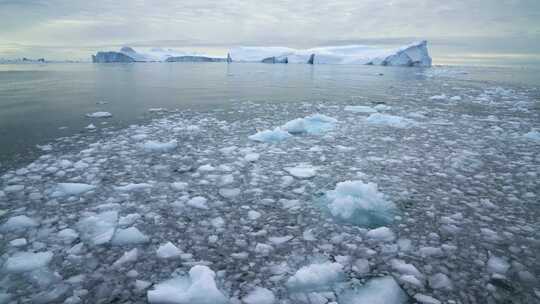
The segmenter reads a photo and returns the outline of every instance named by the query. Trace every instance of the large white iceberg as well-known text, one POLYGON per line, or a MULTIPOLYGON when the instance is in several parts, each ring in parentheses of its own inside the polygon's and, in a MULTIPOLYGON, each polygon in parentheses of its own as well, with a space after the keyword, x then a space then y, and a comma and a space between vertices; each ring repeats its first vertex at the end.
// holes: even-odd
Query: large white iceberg
POLYGON ((288 63, 336 64, 367 64, 395 66, 407 66, 430 67, 432 62, 427 47, 427 41, 424 40, 392 50, 380 49, 369 46, 361 45, 333 46, 307 49, 296 49, 284 47, 238 47, 230 50, 230 55, 233 61, 248 62, 263 62, 263 60, 270 58, 276 58, 276 61, 282 61, 286 58, 288 63))

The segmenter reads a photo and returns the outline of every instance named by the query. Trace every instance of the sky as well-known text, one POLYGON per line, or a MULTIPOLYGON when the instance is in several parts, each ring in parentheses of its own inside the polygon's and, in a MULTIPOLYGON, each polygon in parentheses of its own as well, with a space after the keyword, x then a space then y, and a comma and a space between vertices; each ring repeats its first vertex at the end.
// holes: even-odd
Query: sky
POLYGON ((530 55, 540 56, 540 0, 335 0, 331 1, 307 0, 284 1, 210 0, 187 1, 183 0, 123 1, 99 0, 0 0, 0 58, 33 57, 49 57, 53 59, 88 59, 90 54, 98 50, 115 49, 121 46, 189 48, 210 52, 221 52, 229 47, 241 45, 274 45, 294 47, 310 47, 327 45, 360 44, 390 45, 395 46, 421 39, 428 39, 436 52, 448 57, 454 55, 475 57, 487 54, 492 57, 517 58, 530 55))

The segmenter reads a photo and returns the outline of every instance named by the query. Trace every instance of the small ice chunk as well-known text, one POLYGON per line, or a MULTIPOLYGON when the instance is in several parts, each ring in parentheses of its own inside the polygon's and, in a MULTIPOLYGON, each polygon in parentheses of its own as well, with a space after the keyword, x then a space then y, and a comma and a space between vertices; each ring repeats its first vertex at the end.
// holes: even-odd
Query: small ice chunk
POLYGON ((377 113, 374 113, 369 116, 366 121, 371 124, 382 126, 385 126, 397 128, 408 128, 413 126, 417 123, 415 121, 402 117, 393 115, 377 113))
POLYGON ((248 211, 248 217, 250 220, 254 220, 258 219, 261 215, 261 213, 253 210, 249 210, 251 211, 248 211))
POLYGON ((452 101, 460 101, 462 100, 461 96, 459 96, 455 95, 457 96, 453 96, 449 99, 452 101))
POLYGON ((167 142, 162 142, 151 140, 152 141, 147 141, 142 144, 141 146, 145 151, 150 152, 169 152, 175 149, 178 145, 177 141, 175 140, 171 140, 167 142))
POLYGON ((269 240, 272 244, 277 245, 279 245, 287 242, 294 238, 292 235, 285 235, 287 236, 277 237, 270 237, 269 240))
POLYGON ((343 267, 340 263, 325 262, 323 263, 317 263, 308 265, 301 268, 291 277, 287 280, 286 285, 289 289, 295 292, 321 290, 331 290, 332 285, 344 279, 343 267))
POLYGON ((122 186, 118 186, 114 187, 115 190, 125 192, 137 191, 151 188, 152 186, 151 184, 145 183, 129 183, 129 184, 122 186))
POLYGON ((275 143, 285 140, 290 137, 291 137, 291 134, 283 130, 279 127, 278 127, 273 130, 267 130, 259 131, 256 133, 247 137, 251 140, 260 142, 275 143))
POLYGON ((446 94, 443 94, 439 95, 435 95, 430 97, 429 99, 432 100, 444 100, 448 98, 446 94))
POLYGON ((345 181, 337 184, 335 189, 326 192, 325 196, 326 206, 333 216, 343 220, 348 221, 361 226, 370 227, 374 227, 387 224, 393 221, 393 217, 397 210, 396 206, 385 198, 384 194, 378 191, 377 183, 364 183, 360 181, 345 181))
POLYGON ((390 275, 385 277, 372 279, 360 288, 356 290, 346 290, 340 295, 338 295, 339 304, 356 304, 360 303, 373 304, 403 304, 408 303, 408 296, 390 275))
POLYGON ((377 110, 371 107, 367 106, 347 106, 343 109, 346 111, 357 113, 369 113, 369 114, 378 112, 377 111, 377 110))
POLYGON ((79 235, 75 230, 68 228, 67 228, 58 232, 58 238, 61 240, 65 243, 69 244, 71 243, 79 237, 79 235))
POLYGON ((233 198, 241 194, 241 190, 237 188, 221 188, 220 190, 219 188, 219 193, 222 197, 227 198, 233 198))
POLYGON ((115 211, 109 211, 89 216, 80 220, 77 224, 77 230, 79 231, 82 240, 92 245, 99 245, 104 244, 110 241, 114 234, 116 229, 118 217, 118 213, 115 211))
POLYGON ((423 279, 423 275, 413 264, 409 264, 402 260, 398 259, 393 259, 391 262, 392 268, 399 272, 401 274, 407 275, 411 275, 419 279, 423 279))
POLYGON ((284 170, 295 177, 303 179, 306 179, 314 177, 316 175, 318 168, 310 165, 304 164, 293 167, 285 167, 284 170))
POLYGON ((135 227, 130 227, 125 229, 118 229, 114 235, 111 242, 114 245, 119 245, 138 244, 147 242, 150 239, 135 227))
POLYGON ((260 157, 260 154, 256 153, 249 153, 245 155, 244 160, 248 162, 253 162, 257 161, 260 157))
POLYGON ((540 142, 540 131, 532 130, 529 132, 524 134, 523 136, 527 139, 534 141, 540 142))
POLYGON ((283 125, 282 129, 292 134, 308 133, 311 134, 319 134, 323 132, 328 131, 334 128, 337 122, 337 120, 331 117, 321 114, 315 114, 302 118, 298 118, 290 121, 283 125))
POLYGON ((198 209, 209 209, 207 205, 207 199, 201 196, 198 196, 194 197, 189 200, 188 199, 187 205, 198 209))
POLYGON ((90 125, 89 123, 89 125, 85 127, 85 129, 92 130, 96 129, 96 126, 95 125, 91 123, 90 125))
POLYGON ((72 196, 81 194, 95 189, 97 187, 96 186, 88 184, 80 183, 58 183, 57 188, 57 190, 65 195, 70 195, 72 196))
POLYGON ((510 264, 504 259, 503 258, 492 255, 489 259, 487 263, 487 270, 491 273, 503 274, 503 275, 507 272, 510 267, 510 264))
POLYGON ((10 218, 1 226, 1 230, 4 231, 17 231, 24 230, 38 226, 38 222, 33 219, 25 215, 17 215, 19 216, 14 216, 10 218))
POLYGON ((177 191, 182 191, 187 189, 188 188, 188 184, 183 182, 174 182, 172 183, 171 184, 171 188, 177 191))
POLYGON ((102 111, 97 111, 99 112, 88 113, 87 112, 86 117, 93 118, 105 118, 112 117, 112 115, 111 113, 102 111))
POLYGON ((189 277, 180 276, 155 285, 154 289, 147 291, 148 303, 193 304, 223 304, 228 302, 228 300, 216 285, 215 280, 216 273, 206 266, 200 265, 196 265, 191 268, 189 272, 189 277))
POLYGON ((182 253, 182 251, 172 243, 171 242, 167 242, 166 244, 160 245, 156 252, 158 258, 164 259, 179 258, 182 253))
POLYGON ((44 267, 52 260, 53 256, 52 252, 19 252, 11 256, 7 259, 4 265, 6 272, 11 273, 21 273, 31 271, 40 268, 44 267))
POLYGON ((137 261, 138 257, 138 249, 136 248, 132 249, 132 250, 125 252, 124 253, 118 260, 114 262, 112 266, 114 267, 118 267, 122 265, 127 263, 131 263, 137 261))
POLYGON ((366 236, 370 239, 380 241, 392 241, 396 238, 394 234, 389 228, 385 227, 380 227, 375 229, 369 230, 366 234, 366 236))
POLYGON ((252 291, 247 294, 242 300, 245 304, 274 304, 276 300, 274 293, 270 290, 265 288, 259 287, 255 287, 252 291))
POLYGON ((423 304, 440 304, 442 303, 438 300, 430 296, 418 293, 414 296, 414 298, 418 303, 423 304))
POLYGON ((26 245, 27 244, 27 240, 24 238, 20 238, 12 240, 9 242, 10 246, 15 247, 21 247, 26 245))
POLYGON ((442 273, 438 273, 429 277, 429 284, 431 288, 436 289, 440 289, 451 290, 453 287, 452 282, 447 275, 446 275, 442 273))
POLYGON ((3 191, 7 193, 19 192, 23 190, 24 190, 25 186, 23 185, 8 185, 10 186, 6 186, 3 191))

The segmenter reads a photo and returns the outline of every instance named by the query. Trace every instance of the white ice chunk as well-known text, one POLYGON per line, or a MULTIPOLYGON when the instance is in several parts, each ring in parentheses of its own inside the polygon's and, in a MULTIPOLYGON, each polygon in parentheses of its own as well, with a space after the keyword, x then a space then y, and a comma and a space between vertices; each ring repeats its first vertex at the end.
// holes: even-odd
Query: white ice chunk
POLYGON ((392 241, 396 238, 394 234, 389 228, 385 227, 380 227, 375 229, 369 230, 366 234, 366 236, 370 239, 380 241, 392 241))
POLYGON ((147 242, 150 239, 135 227, 130 227, 125 229, 118 229, 114 235, 111 242, 114 245, 119 245, 138 244, 147 242))
POLYGON ((83 241, 92 245, 98 245, 107 243, 111 240, 115 232, 117 224, 118 217, 118 213, 115 211, 109 211, 89 216, 80 220, 77 224, 77 229, 79 232, 83 241))
POLYGON ((222 304, 227 303, 228 299, 224 295, 218 288, 215 281, 215 272, 206 266, 200 265, 196 265, 191 268, 189 272, 189 277, 184 277, 180 276, 158 284, 151 290, 147 291, 148 302, 154 304, 154 303, 165 304, 222 304))
POLYGON ((151 184, 145 183, 129 183, 129 184, 122 186, 118 186, 114 187, 115 190, 125 192, 137 191, 151 188, 152 186, 151 184))
POLYGON ((321 114, 315 114, 302 118, 298 118, 290 121, 283 125, 282 129, 292 134, 306 133, 313 134, 319 134, 323 132, 328 131, 334 128, 337 122, 337 119, 321 114))
POLYGON ((201 196, 198 196, 194 197, 189 200, 188 199, 187 205, 198 209, 209 209, 207 205, 207 199, 201 196))
POLYGON ((278 127, 272 130, 267 130, 259 131, 256 133, 247 137, 251 140, 261 142, 276 143, 284 140, 292 136, 287 132, 283 130, 279 127, 278 127))
POLYGON ((523 136, 527 139, 534 141, 540 142, 540 131, 532 130, 529 132, 524 134, 523 136))
POLYGON ((4 231, 15 231, 24 230, 38 226, 38 225, 37 221, 25 215, 17 215, 19 216, 14 216, 10 218, 1 226, 1 230, 4 231))
POLYGON ((260 157, 260 154, 256 153, 249 153, 245 155, 244 160, 249 162, 253 162, 257 161, 260 157))
POLYGON ((357 290, 347 290, 338 296, 339 302, 341 304, 356 304, 360 303, 373 304, 403 304, 408 303, 408 298, 405 292, 400 287, 392 277, 387 276, 380 278, 372 279, 359 289, 357 290))
POLYGON ((112 115, 111 113, 102 111, 97 111, 99 112, 88 113, 87 112, 86 117, 93 118, 105 118, 112 117, 112 115))
POLYGON ((377 113, 374 113, 369 116, 366 121, 371 124, 382 126, 387 126, 397 128, 406 128, 414 126, 416 123, 415 121, 402 117, 393 115, 377 113))
POLYGON ((248 217, 250 220, 254 220, 258 219, 261 215, 261 213, 253 210, 249 210, 251 211, 248 211, 248 217))
POLYGON ((141 146, 145 151, 150 152, 169 152, 175 149, 178 145, 177 141, 175 140, 171 140, 167 142, 162 142, 151 140, 152 141, 147 141, 142 144, 141 146))
POLYGON ((353 222, 358 225, 369 227, 380 226, 391 222, 396 211, 396 206, 385 198, 384 194, 378 191, 377 183, 364 183, 360 181, 345 181, 337 184, 335 189, 326 192, 325 197, 326 205, 332 215, 340 219, 353 222))
POLYGON ((265 288, 259 287, 255 287, 252 291, 247 294, 242 300, 245 304, 274 304, 276 300, 275 297, 274 293, 270 290, 265 288))
POLYGON ((65 195, 79 195, 86 192, 93 190, 97 187, 96 186, 88 184, 80 183, 59 183, 57 186, 57 190, 65 195))
POLYGON ((53 256, 52 252, 19 252, 11 256, 7 259, 4 265, 6 272, 11 273, 19 273, 31 271, 40 268, 44 267, 52 260, 53 256))
POLYGON ((377 110, 371 107, 367 106, 347 106, 343 109, 346 111, 357 113, 369 113, 369 114, 378 112, 377 111, 377 110))
POLYGON ((175 182, 171 183, 171 188, 175 189, 173 190, 181 191, 186 190, 188 188, 188 184, 183 182, 175 182))
POLYGON ((317 167, 306 164, 302 164, 294 167, 286 167, 283 169, 293 176, 298 178, 305 179, 311 178, 315 176, 317 172, 318 168, 317 167))
POLYGON ((79 237, 79 234, 74 230, 70 228, 66 228, 58 232, 58 238, 64 242, 65 243, 69 244, 71 243, 79 237))
POLYGON ((487 270, 491 273, 505 274, 508 270, 510 268, 510 264, 504 259, 500 257, 494 256, 492 255, 489 259, 487 263, 487 270))
POLYGON ((219 193, 222 197, 227 198, 233 198, 241 194, 241 190, 237 188, 221 188, 220 190, 219 188, 219 193))
POLYGON ((12 240, 9 242, 10 246, 15 247, 21 247, 26 245, 27 244, 27 240, 24 238, 20 238, 12 240))
POLYGON ((125 252, 124 253, 118 260, 114 262, 112 266, 114 267, 118 267, 122 265, 127 263, 131 263, 137 261, 138 257, 138 249, 136 248, 132 249, 132 250, 125 252))
POLYGON ((301 268, 291 277, 287 280, 286 285, 290 290, 297 292, 301 291, 326 290, 330 290, 334 284, 344 279, 343 267, 340 263, 325 262, 323 263, 317 263, 308 265, 301 268))
POLYGON ((160 245, 156 252, 158 258, 164 259, 179 258, 182 253, 182 251, 172 243, 171 242, 167 242, 166 244, 160 245))

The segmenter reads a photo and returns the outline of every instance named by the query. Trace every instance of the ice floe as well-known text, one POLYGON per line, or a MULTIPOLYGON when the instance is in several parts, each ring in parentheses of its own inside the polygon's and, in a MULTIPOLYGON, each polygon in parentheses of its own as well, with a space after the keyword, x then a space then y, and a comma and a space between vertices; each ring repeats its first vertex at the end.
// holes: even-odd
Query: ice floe
POLYGON ((86 117, 93 118, 105 118, 112 117, 112 114, 109 112, 101 111, 97 111, 99 112, 95 112, 86 114, 86 117))

